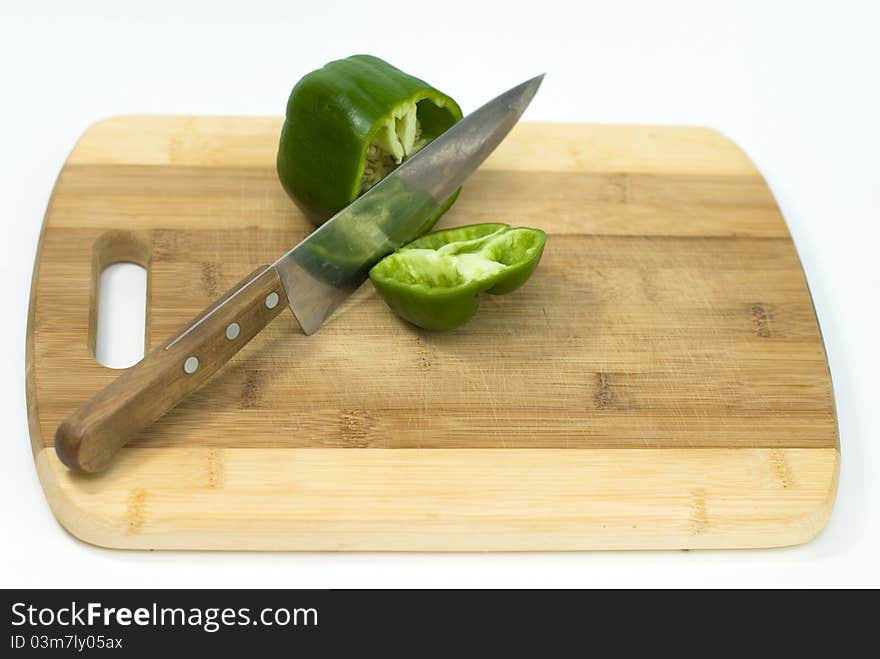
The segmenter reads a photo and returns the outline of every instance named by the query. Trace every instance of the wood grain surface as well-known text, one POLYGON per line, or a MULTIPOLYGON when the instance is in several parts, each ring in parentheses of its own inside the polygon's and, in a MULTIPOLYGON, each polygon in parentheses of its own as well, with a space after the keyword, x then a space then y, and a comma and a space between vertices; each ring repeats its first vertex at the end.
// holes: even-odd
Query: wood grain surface
POLYGON ((775 200, 758 171, 734 144, 710 128, 521 124, 472 178, 440 227, 494 220, 543 228, 549 235, 543 260, 531 282, 509 297, 484 296, 475 320, 454 333, 419 331, 396 318, 367 283, 314 336, 305 337, 290 313, 283 313, 198 392, 138 437, 107 474, 86 478, 67 473, 53 453, 52 438, 59 421, 119 374, 94 360, 97 281, 107 263, 131 259, 148 267, 148 348, 154 348, 236 281, 308 234, 310 226, 284 194, 273 170, 280 118, 118 117, 95 124, 79 141, 61 172, 48 208, 35 266, 29 315, 27 380, 31 438, 41 480, 55 515, 76 536, 104 546, 148 548, 453 550, 756 547, 806 542, 822 529, 834 503, 839 455, 833 395, 821 336, 797 254, 775 200))

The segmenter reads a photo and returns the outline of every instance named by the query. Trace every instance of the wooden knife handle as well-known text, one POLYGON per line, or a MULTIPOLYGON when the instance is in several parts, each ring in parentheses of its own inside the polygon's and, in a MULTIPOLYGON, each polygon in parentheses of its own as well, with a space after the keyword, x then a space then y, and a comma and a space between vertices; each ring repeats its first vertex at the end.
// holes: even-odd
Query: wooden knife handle
POLYGON ((55 433, 55 449, 61 461, 73 470, 84 472, 97 472, 106 468, 118 450, 140 431, 154 422, 201 385, 259 332, 287 306, 287 298, 276 268, 263 266, 230 290, 174 338, 150 352, 136 365, 128 370, 62 422, 55 433))

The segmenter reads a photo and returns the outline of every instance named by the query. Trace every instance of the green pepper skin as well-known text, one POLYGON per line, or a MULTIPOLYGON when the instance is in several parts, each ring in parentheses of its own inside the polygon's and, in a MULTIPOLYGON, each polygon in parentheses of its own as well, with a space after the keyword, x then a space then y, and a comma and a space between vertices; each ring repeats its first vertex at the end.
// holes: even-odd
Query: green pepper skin
MULTIPOLYGON (((277 170, 282 187, 314 224, 319 225, 360 196, 369 145, 384 138, 402 148, 391 131, 399 130, 401 113, 415 111, 422 132, 420 142, 427 143, 462 118, 461 109, 454 100, 421 80, 405 73, 376 57, 365 55, 356 55, 345 59, 334 61, 302 78, 294 87, 289 98, 277 156, 277 170)), ((442 206, 435 220, 455 201, 455 194, 442 206)), ((395 156, 397 162, 413 154, 400 151, 395 156)))
POLYGON ((394 287, 371 277, 378 291, 390 308, 401 318, 421 328, 434 331, 446 331, 454 329, 464 324, 474 316, 479 306, 479 289, 476 285, 465 291, 442 291, 430 295, 405 287, 394 287))
POLYGON ((450 330, 460 326, 472 318, 477 311, 480 293, 506 294, 522 286, 534 272, 541 258, 546 241, 546 234, 539 229, 520 228, 512 229, 508 224, 486 223, 448 229, 427 234, 403 247, 380 262, 369 271, 370 278, 382 298, 398 316, 422 328, 438 331, 450 330))

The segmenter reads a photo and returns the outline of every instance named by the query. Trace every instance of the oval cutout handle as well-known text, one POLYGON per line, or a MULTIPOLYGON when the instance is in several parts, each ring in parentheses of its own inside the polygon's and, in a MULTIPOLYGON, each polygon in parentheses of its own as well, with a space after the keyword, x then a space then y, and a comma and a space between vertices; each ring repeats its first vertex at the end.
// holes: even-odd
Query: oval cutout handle
POLYGON ((116 262, 107 266, 101 271, 98 289, 94 352, 96 360, 102 365, 114 369, 122 369, 131 367, 144 358, 146 339, 146 312, 147 270, 141 265, 129 262, 116 262))

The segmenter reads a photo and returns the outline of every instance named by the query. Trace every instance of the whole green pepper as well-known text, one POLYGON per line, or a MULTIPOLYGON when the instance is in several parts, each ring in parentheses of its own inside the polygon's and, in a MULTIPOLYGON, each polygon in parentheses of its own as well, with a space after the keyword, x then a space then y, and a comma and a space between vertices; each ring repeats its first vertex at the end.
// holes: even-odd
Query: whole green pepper
MULTIPOLYGON (((365 55, 355 55, 345 59, 334 61, 302 78, 294 87, 289 98, 277 156, 277 171, 283 187, 288 194, 316 225, 320 225, 382 179, 397 166, 462 118, 462 111, 454 100, 421 80, 405 73, 376 57, 365 55)), ((455 200, 457 191, 439 208, 432 225, 455 200)))
POLYGON ((522 286, 535 270, 542 255, 547 236, 541 229, 515 228, 499 223, 485 223, 448 229, 427 234, 403 247, 379 262, 371 269, 369 275, 375 287, 386 302, 399 316, 420 327, 431 330, 448 330, 462 325, 474 315, 478 307, 480 293, 506 294, 522 286))

